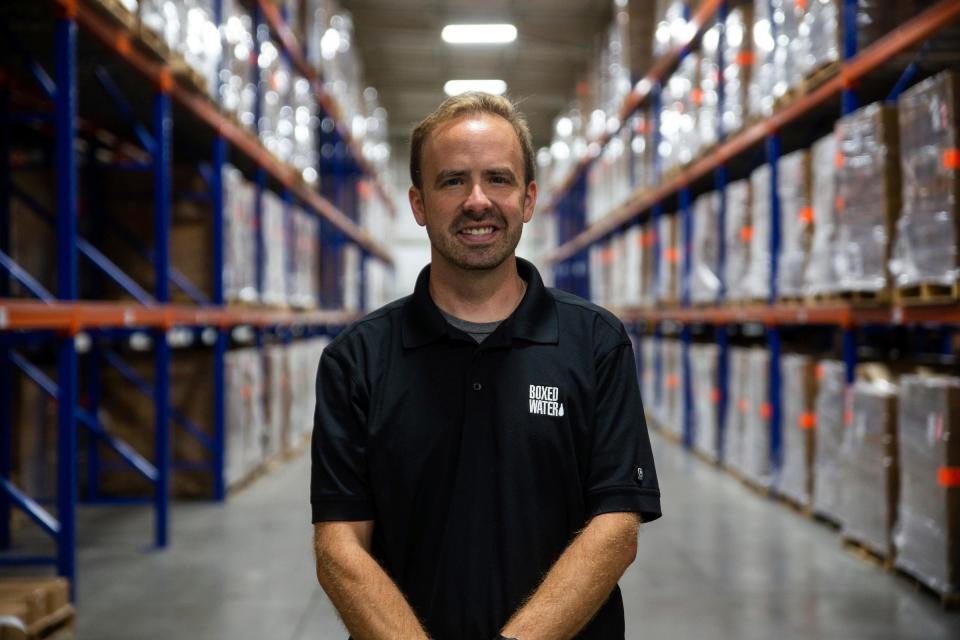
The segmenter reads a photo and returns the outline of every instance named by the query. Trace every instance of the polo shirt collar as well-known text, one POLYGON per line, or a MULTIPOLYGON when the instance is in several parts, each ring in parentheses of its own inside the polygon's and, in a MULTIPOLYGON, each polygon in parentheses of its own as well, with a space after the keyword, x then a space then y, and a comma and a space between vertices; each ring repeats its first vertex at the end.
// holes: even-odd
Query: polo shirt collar
MULTIPOLYGON (((527 283, 527 290, 519 305, 495 333, 505 332, 507 337, 545 344, 557 344, 559 337, 558 316, 555 300, 543 284, 539 273, 533 264, 521 258, 516 258, 518 273, 527 283)), ((422 346, 450 335, 451 327, 442 315, 429 293, 429 282, 430 264, 419 273, 414 292, 403 306, 402 319, 403 346, 407 348, 422 346)))

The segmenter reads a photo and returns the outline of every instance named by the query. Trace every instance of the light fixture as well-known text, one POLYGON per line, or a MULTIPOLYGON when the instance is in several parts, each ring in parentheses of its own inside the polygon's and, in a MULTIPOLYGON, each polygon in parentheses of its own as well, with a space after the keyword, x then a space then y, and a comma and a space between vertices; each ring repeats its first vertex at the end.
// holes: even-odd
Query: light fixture
POLYGON ((441 34, 443 40, 448 43, 455 44, 502 44, 512 42, 517 38, 517 28, 511 24, 452 24, 444 27, 441 34))
POLYGON ((444 85, 444 91, 446 95, 451 96, 458 95, 470 91, 480 91, 496 95, 501 95, 507 91, 507 85, 505 81, 497 79, 459 79, 457 80, 449 80, 444 85))

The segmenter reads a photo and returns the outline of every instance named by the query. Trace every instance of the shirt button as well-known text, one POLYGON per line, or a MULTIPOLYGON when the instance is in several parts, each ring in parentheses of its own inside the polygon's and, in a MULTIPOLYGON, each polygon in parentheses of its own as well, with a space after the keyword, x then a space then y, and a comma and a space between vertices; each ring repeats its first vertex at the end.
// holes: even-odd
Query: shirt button
POLYGON ((475 391, 479 391, 483 388, 482 387, 481 383, 477 382, 474 382, 472 386, 473 390, 475 391))

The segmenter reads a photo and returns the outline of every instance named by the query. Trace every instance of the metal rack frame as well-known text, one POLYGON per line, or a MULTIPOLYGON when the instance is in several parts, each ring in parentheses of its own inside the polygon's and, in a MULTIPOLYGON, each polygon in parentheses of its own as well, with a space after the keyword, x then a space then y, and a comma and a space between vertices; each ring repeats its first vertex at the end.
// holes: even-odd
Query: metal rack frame
MULTIPOLYGON (((393 264, 389 253, 358 226, 355 205, 347 199, 335 203, 311 189, 293 169, 269 154, 256 137, 225 116, 209 98, 178 80, 169 67, 141 52, 127 26, 98 11, 95 2, 54 0, 54 79, 48 77, 38 62, 27 60, 27 70, 51 104, 53 113, 12 113, 6 75, 0 92, 0 334, 0 553, 11 546, 10 518, 13 507, 20 508, 57 544, 54 556, 0 555, 0 565, 52 565, 75 585, 78 425, 92 434, 88 456, 89 502, 127 504, 143 500, 100 498, 97 489, 100 467, 96 444, 103 442, 153 485, 154 545, 161 549, 169 544, 170 421, 196 439, 209 451, 214 501, 224 500, 225 383, 224 362, 231 327, 247 324, 255 329, 257 345, 263 347, 265 331, 288 343, 295 333, 307 336, 348 324, 357 314, 340 311, 297 312, 225 307, 223 284, 224 205, 222 171, 232 148, 256 164, 258 230, 261 197, 270 180, 280 185, 280 194, 287 206, 297 201, 320 219, 322 256, 349 242, 362 248, 362 256, 393 264), (153 251, 137 248, 152 263, 156 282, 151 296, 78 234, 78 161, 73 142, 78 135, 77 28, 101 42, 155 88, 149 128, 139 124, 122 91, 102 69, 96 77, 150 159, 149 163, 131 163, 131 169, 153 172, 153 251), (170 265, 169 250, 173 113, 174 101, 213 132, 206 195, 212 210, 213 268, 211 292, 208 298, 170 265), (56 517, 12 483, 12 373, 15 366, 57 401, 57 470, 56 517), (167 332, 175 327, 215 330, 213 352, 214 390, 212 437, 208 437, 170 404, 169 384, 171 351, 167 332), (155 460, 149 462, 98 424, 99 374, 104 365, 114 368, 139 392, 151 396, 154 409, 155 460), (47 212, 10 183, 10 127, 20 122, 52 119, 56 177, 56 212, 47 212), (11 197, 15 197, 55 227, 57 290, 54 296, 10 258, 11 197), (128 337, 132 331, 149 331, 153 344, 153 383, 140 378, 112 349, 99 349, 99 342, 128 337), (131 295, 137 302, 97 302, 77 299, 80 255, 131 295), (57 378, 52 380, 15 350, 19 345, 54 344, 58 354, 57 378), (90 383, 88 407, 78 407, 78 337, 83 331, 96 339, 87 365, 90 383), (196 302, 196 306, 169 304, 171 281, 196 302), (9 298, 13 279, 38 300, 9 298)), ((355 188, 357 175, 371 176, 388 207, 393 203, 340 124, 329 141, 339 152, 335 160, 319 168, 330 191, 355 188)), ((335 106, 324 97, 317 73, 306 68, 302 52, 272 3, 257 1, 253 14, 258 25, 265 17, 282 42, 283 55, 296 62, 314 84, 324 114, 336 118, 335 106)), ((342 303, 342 292, 330 297, 318 292, 334 304, 342 303)), ((223 3, 215 1, 215 18, 220 22, 223 3)))

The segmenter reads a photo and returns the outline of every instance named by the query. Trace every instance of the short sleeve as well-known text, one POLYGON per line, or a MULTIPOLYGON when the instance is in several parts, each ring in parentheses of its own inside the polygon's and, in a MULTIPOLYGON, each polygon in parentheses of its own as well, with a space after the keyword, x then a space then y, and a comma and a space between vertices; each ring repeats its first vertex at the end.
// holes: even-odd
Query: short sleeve
POLYGON ((592 433, 590 468, 586 487, 587 517, 609 512, 637 512, 645 523, 661 517, 660 492, 640 394, 633 351, 628 340, 624 334, 624 342, 614 347, 599 359, 596 366, 596 400, 592 433))
POLYGON ((357 382, 350 368, 344 365, 339 356, 332 355, 329 346, 320 359, 316 384, 316 403, 311 448, 311 502, 313 522, 372 520, 374 513, 367 469, 366 442, 366 423, 368 396, 363 386, 357 382))

